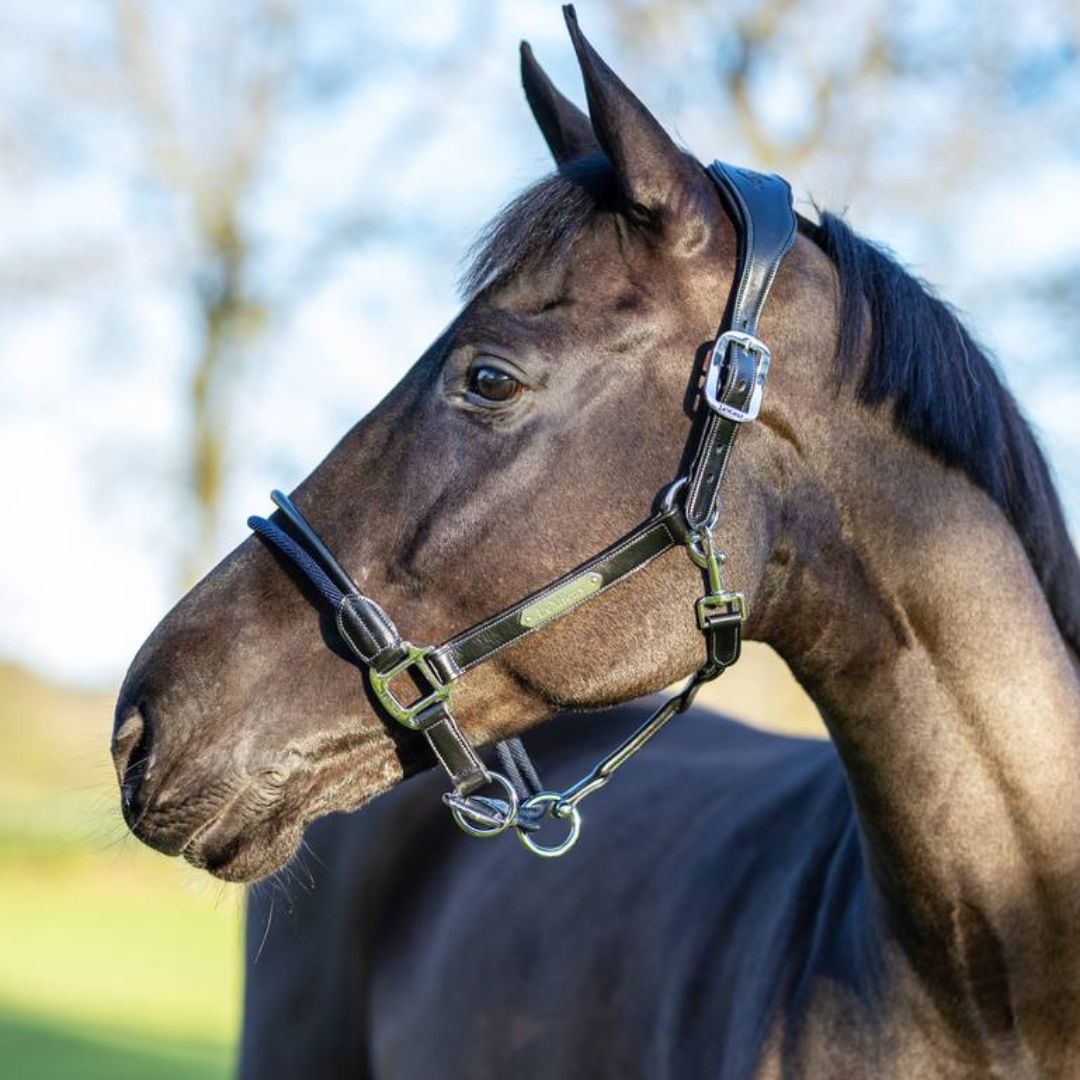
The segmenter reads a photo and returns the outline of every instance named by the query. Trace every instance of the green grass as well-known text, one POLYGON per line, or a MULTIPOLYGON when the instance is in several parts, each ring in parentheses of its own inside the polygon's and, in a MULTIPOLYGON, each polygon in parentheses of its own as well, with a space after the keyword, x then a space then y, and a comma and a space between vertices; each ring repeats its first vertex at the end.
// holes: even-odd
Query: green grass
POLYGON ((85 1028, 69 1021, 51 1023, 36 1017, 25 1017, 13 1012, 0 1013, 0 1060, 4 1063, 5 1075, 18 1080, 198 1080, 223 1079, 230 1075, 228 1056, 217 1046, 188 1042, 181 1043, 98 1028, 85 1028))
POLYGON ((0 1074, 13 1080, 82 1080, 141 1078, 149 1080, 197 1080, 226 1077, 231 1071, 240 1006, 241 894, 124 839, 107 754, 109 696, 67 692, 0 665, 0 1074))

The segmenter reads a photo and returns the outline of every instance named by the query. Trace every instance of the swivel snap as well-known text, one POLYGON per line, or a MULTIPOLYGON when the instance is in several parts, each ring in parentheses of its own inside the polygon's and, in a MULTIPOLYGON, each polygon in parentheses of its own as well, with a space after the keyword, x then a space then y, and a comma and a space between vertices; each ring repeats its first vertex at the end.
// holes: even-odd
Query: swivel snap
POLYGON ((726 554, 717 548, 712 530, 706 528, 699 531, 687 544, 690 557, 697 565, 706 571, 708 582, 708 593, 698 600, 696 607, 698 626, 705 633, 726 624, 746 622, 747 607, 744 595, 740 592, 728 590, 724 581, 723 568, 727 558, 726 554))

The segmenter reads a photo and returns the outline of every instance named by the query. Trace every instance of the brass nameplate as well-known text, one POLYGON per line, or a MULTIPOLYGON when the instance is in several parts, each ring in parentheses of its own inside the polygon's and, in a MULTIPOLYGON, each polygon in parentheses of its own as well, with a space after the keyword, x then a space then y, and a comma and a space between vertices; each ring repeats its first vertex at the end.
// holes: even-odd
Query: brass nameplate
POLYGON ((521 625, 530 629, 534 629, 558 617, 572 607, 600 590, 603 584, 603 577, 598 572, 589 572, 572 579, 557 589, 531 604, 522 611, 520 618, 521 625))

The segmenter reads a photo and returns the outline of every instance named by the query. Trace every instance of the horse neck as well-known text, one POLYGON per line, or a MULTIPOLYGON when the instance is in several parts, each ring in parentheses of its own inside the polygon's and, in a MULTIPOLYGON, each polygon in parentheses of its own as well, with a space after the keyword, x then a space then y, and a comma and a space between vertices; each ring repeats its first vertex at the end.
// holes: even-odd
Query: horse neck
POLYGON ((759 633, 782 653, 822 710, 849 779, 882 931, 922 985, 932 983, 978 1029, 1025 1026, 1024 1040, 1046 1042, 1065 1008, 1080 1016, 1080 693, 1074 656, 1062 639, 1020 540, 997 506, 958 470, 951 470, 896 431, 886 408, 872 411, 852 402, 830 434, 828 449, 792 466, 782 525, 762 589, 759 633))

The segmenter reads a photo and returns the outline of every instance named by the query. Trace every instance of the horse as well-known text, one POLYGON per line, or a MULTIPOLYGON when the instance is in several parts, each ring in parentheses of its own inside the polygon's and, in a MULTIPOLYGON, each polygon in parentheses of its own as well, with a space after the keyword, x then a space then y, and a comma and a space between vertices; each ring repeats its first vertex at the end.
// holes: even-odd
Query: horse
MULTIPOLYGON (((292 918, 271 920, 274 889, 255 889, 251 899, 242 1076, 405 1077, 893 1078, 1078 1077, 1080 1064, 1080 568, 1045 461, 1016 401, 953 312, 883 250, 825 212, 799 224, 759 326, 775 357, 758 421, 743 425, 725 480, 715 539, 749 605, 744 632, 776 649, 821 710, 830 741, 780 738, 691 707, 591 804, 587 830, 571 856, 538 862, 510 840, 479 842, 456 833, 441 807, 425 741, 387 720, 304 578, 259 537, 249 537, 169 612, 135 657, 119 695, 112 746, 126 821, 144 842, 229 881, 282 880, 307 831, 320 887, 295 897, 292 918)), ((588 43, 570 9, 566 17, 588 96, 588 115, 560 94, 523 44, 524 90, 557 166, 497 216, 474 254, 461 313, 384 400, 349 431, 292 496, 358 581, 418 641, 439 640, 550 581, 639 522, 675 475, 701 410, 698 384, 738 269, 739 230, 703 165, 679 146, 588 43)), ((478 747, 529 733, 541 766, 562 783, 644 716, 641 700, 702 666, 702 636, 688 614, 701 590, 701 570, 675 547, 620 584, 466 674, 454 699, 462 733, 478 747)))

